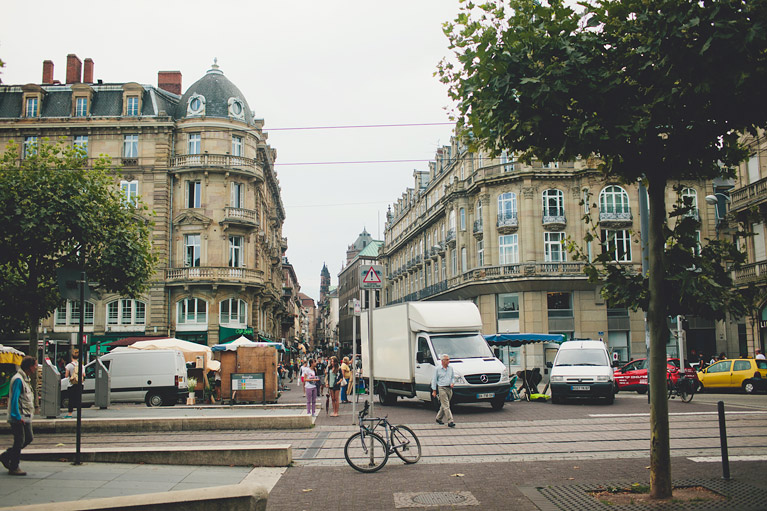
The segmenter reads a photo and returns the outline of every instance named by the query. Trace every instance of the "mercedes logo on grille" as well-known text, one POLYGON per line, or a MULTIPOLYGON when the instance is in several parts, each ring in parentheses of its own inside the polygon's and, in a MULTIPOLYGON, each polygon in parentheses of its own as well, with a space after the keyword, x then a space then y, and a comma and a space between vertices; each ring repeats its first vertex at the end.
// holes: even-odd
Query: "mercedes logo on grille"
POLYGON ((487 383, 488 382, 488 378, 486 374, 482 374, 480 377, 480 381, 483 383, 487 383))

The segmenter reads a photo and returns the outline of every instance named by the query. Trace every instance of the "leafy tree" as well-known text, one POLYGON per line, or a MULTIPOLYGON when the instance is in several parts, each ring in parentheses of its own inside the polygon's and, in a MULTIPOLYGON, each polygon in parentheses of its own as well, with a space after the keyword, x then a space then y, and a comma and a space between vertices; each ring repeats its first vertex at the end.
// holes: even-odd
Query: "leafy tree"
POLYGON ((649 266, 647 313, 651 339, 649 356, 651 399, 651 495, 657 499, 671 496, 668 407, 664 392, 669 298, 663 291, 667 274, 663 252, 667 214, 665 192, 669 181, 689 178, 710 179, 743 160, 747 153, 739 143, 739 134, 767 124, 766 97, 762 90, 767 74, 767 0, 594 0, 572 7, 559 0, 507 0, 476 5, 465 0, 457 19, 444 27, 456 59, 441 62, 439 72, 457 106, 458 125, 473 138, 473 143, 496 153, 505 148, 521 153, 521 160, 566 161, 579 157, 599 156, 602 171, 631 183, 643 178, 648 188, 650 213, 648 238, 649 266))
POLYGON ((85 168, 87 160, 81 148, 49 143, 45 140, 29 150, 25 158, 19 159, 18 147, 11 142, 0 159, 0 333, 18 332, 28 328, 30 335, 30 353, 37 353, 39 322, 64 303, 57 285, 57 269, 64 267, 83 268, 87 273, 88 280, 99 282, 99 288, 135 298, 147 288, 156 260, 151 251, 151 229, 144 217, 147 208, 139 203, 129 203, 116 185, 108 156, 98 158, 91 168, 85 168))

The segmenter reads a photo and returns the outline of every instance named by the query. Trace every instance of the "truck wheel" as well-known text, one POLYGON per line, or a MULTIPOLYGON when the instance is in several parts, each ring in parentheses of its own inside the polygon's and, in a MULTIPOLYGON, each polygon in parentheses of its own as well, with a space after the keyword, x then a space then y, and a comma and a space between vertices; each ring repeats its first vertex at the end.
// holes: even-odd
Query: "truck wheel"
POLYGON ((491 406, 493 410, 497 411, 501 410, 504 406, 505 402, 505 398, 501 397, 502 398, 496 398, 491 401, 491 406))
POLYGON ((378 393, 379 399, 379 403, 384 406, 388 406, 396 404, 397 399, 397 395, 389 393, 384 383, 380 383, 378 393))
POLYGON ((163 405, 164 400, 162 395, 155 391, 149 391, 146 395, 145 400, 146 406, 151 407, 158 407, 163 405))

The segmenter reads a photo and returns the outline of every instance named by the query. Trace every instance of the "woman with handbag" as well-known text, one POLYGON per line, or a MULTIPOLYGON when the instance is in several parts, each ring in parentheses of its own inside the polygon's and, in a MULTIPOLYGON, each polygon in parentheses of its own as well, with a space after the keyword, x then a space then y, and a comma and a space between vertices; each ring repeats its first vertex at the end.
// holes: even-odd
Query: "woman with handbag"
POLYGON ((338 415, 340 405, 339 400, 339 394, 342 387, 343 377, 341 367, 340 367, 336 356, 332 356, 330 360, 330 364, 327 370, 328 386, 333 409, 333 413, 329 416, 337 417, 338 415))

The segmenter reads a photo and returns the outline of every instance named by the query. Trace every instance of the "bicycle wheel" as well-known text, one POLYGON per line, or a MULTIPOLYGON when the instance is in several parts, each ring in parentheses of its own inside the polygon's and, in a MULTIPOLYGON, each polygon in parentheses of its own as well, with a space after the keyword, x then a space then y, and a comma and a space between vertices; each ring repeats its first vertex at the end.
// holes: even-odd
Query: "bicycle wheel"
POLYGON ((364 473, 371 473, 377 471, 385 465, 388 459, 389 454, 385 442, 378 434, 372 433, 366 433, 364 437, 359 433, 356 433, 349 438, 346 443, 344 449, 344 455, 346 460, 352 468, 364 473), (372 456, 371 458, 370 439, 372 439, 373 445, 372 456))
POLYGON ((686 403, 691 401, 695 393, 695 385, 693 381, 688 379, 684 379, 686 380, 679 382, 680 387, 679 391, 680 395, 682 401, 686 403))
POLYGON ((392 448, 399 458, 408 464, 416 463, 421 458, 421 448, 420 441, 412 430, 408 426, 399 425, 391 427, 391 436, 392 448))

